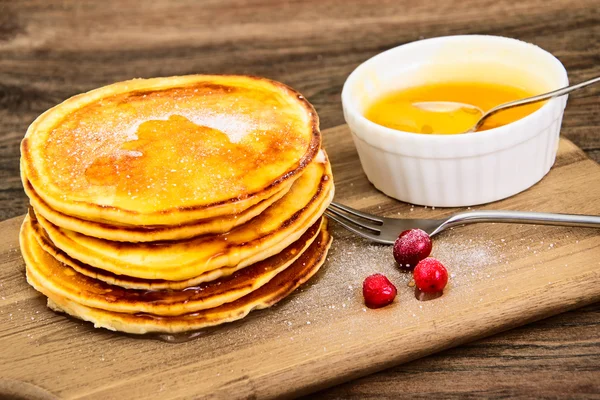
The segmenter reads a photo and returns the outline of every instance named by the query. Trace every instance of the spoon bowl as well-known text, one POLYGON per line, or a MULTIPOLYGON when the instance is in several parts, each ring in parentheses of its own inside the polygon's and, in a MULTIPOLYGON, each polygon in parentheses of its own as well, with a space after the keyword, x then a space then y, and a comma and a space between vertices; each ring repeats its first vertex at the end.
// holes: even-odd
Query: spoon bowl
POLYGON ((464 112, 470 114, 477 115, 479 119, 485 113, 482 109, 476 106, 469 104, 460 102, 444 101, 426 101, 422 102, 416 102, 412 105, 423 110, 433 112, 454 112, 459 111, 464 112))
POLYGON ((471 129, 481 118, 485 113, 480 107, 465 103, 449 101, 425 101, 412 103, 412 106, 416 107, 425 112, 427 122, 421 128, 421 133, 456 134, 460 134, 467 130, 471 129), (429 113, 435 113, 435 116, 429 113))

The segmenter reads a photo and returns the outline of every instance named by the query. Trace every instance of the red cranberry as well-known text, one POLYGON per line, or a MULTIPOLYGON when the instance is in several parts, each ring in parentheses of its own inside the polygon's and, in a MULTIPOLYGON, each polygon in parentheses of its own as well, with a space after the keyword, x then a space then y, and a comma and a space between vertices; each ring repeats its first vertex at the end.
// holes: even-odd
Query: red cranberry
POLYGON ((397 289, 384 275, 377 273, 367 277, 363 283, 363 294, 366 306, 370 308, 380 308, 392 303, 397 294, 397 289))
POLYGON ((413 275, 416 287, 421 291, 425 293, 429 293, 442 292, 448 281, 448 274, 446 268, 435 258, 430 257, 422 260, 418 263, 413 272, 413 275))
POLYGON ((395 259, 401 268, 408 269, 413 268, 422 260, 430 255, 432 248, 431 239, 427 233, 420 229, 411 229, 402 232, 396 240, 393 249, 393 254, 395 259))

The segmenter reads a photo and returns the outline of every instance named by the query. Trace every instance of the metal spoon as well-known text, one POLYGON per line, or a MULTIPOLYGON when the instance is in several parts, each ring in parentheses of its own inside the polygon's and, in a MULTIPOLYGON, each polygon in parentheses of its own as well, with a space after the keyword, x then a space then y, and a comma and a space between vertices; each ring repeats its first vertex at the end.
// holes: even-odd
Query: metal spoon
POLYGON ((469 129, 462 133, 471 133, 477 131, 488 117, 500 111, 546 100, 561 96, 592 84, 600 82, 600 76, 592 79, 573 85, 535 96, 502 104, 495 107, 485 112, 476 106, 469 104, 457 102, 435 101, 417 102, 412 105, 428 111, 439 112, 452 112, 462 109, 466 112, 471 113, 477 113, 481 116, 477 122, 469 129))

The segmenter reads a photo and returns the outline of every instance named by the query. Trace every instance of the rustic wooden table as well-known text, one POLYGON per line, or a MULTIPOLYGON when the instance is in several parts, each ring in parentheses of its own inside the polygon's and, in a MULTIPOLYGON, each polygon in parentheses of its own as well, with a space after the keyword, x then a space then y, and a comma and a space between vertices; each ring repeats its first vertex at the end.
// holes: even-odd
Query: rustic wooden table
MULTIPOLYGON (((339 92, 346 77, 358 64, 380 51, 411 41, 442 35, 476 33, 509 36, 532 42, 554 53, 564 63, 573 82, 600 75, 600 5, 597 0, 444 1, 428 2, 385 0, 377 1, 307 0, 300 2, 221 0, 173 2, 166 0, 148 2, 116 1, 0 0, 0 220, 23 214, 28 205, 19 180, 19 142, 29 124, 44 110, 76 93, 126 78, 198 73, 247 73, 261 75, 285 82, 302 92, 317 107, 323 129, 343 123, 339 92)), ((592 392, 600 396, 600 304, 596 304, 460 347, 321 392, 319 398, 418 397, 588 397, 592 392)), ((561 131, 595 160, 600 162, 600 89, 596 87, 571 96, 561 131)))

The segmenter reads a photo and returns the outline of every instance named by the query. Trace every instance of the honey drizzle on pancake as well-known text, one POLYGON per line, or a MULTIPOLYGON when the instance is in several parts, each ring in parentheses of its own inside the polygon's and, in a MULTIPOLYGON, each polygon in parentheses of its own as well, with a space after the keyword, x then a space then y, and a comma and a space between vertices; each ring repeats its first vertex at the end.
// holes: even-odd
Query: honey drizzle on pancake
POLYGON ((148 201, 157 198, 167 191, 185 202, 192 198, 206 198, 206 193, 198 193, 191 180, 199 167, 208 181, 206 185, 212 187, 226 186, 242 193, 248 191, 239 175, 245 171, 253 170, 266 160, 253 157, 245 144, 249 141, 259 141, 260 133, 247 133, 239 143, 233 143, 227 134, 217 129, 197 124, 180 115, 172 115, 166 120, 151 120, 141 123, 134 135, 134 139, 126 142, 109 154, 96 158, 85 171, 86 179, 90 184, 100 186, 115 186, 116 194, 129 195, 133 200, 141 196, 148 201), (175 179, 171 178, 174 174, 179 176, 175 179), (149 169, 153 174, 144 173, 149 169), (160 158, 156 156, 157 152, 161 154, 160 158), (224 165, 230 166, 224 170, 224 165))

